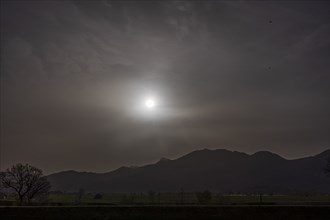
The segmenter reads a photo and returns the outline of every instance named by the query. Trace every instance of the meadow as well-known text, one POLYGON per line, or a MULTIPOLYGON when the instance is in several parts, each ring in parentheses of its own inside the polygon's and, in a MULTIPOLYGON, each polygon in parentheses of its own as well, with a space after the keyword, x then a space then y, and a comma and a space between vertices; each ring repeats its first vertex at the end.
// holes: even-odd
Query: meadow
POLYGON ((160 193, 151 192, 147 193, 129 193, 131 194, 117 193, 100 194, 88 193, 83 194, 73 193, 51 193, 46 200, 32 203, 27 206, 16 206, 18 205, 14 197, 9 197, 5 200, 0 201, 0 220, 13 220, 17 219, 32 220, 41 220, 45 219, 50 220, 56 219, 71 220, 94 220, 127 219, 138 220, 145 220, 154 219, 165 220, 169 219, 173 220, 178 219, 213 219, 240 220, 244 219, 249 220, 279 219, 286 220, 330 220, 330 197, 327 195, 262 195, 261 199, 259 195, 224 195, 213 193, 207 203, 201 204, 195 193, 160 193))
MULTIPOLYGON (((64 206, 74 206, 81 205, 79 206, 98 205, 132 205, 330 205, 330 195, 265 195, 252 194, 248 195, 234 194, 228 194, 224 195, 217 193, 210 193, 210 197, 206 200, 205 199, 201 201, 195 192, 180 192, 176 193, 170 192, 157 193, 152 191, 147 193, 85 193, 81 194, 77 193, 50 193, 47 198, 43 198, 32 203, 29 205, 41 205, 64 206)), ((18 205, 17 200, 13 194, 4 200, 0 200, 0 205, 18 205)))
MULTIPOLYGON (((152 205, 158 204, 180 205, 178 204, 188 205, 201 204, 196 195, 196 193, 160 193, 151 192, 147 193, 137 193, 123 194, 119 193, 105 194, 100 194, 101 198, 97 198, 96 194, 88 193, 82 196, 78 202, 76 194, 51 194, 48 199, 49 202, 54 203, 70 205, 72 204, 91 205, 95 204, 106 205, 112 204, 117 205, 137 205, 141 204, 152 205)), ((217 205, 256 205, 254 204, 275 205, 330 205, 330 196, 326 195, 234 195, 223 195, 214 193, 208 201, 202 203, 202 204, 217 205)))
POLYGON ((160 220, 193 219, 200 219, 204 220, 211 219, 242 220, 273 220, 277 219, 286 220, 329 220, 330 214, 330 206, 185 206, 173 205, 171 206, 85 206, 79 206, 75 207, 69 206, 47 207, 0 207, 0 219, 5 220, 13 220, 17 219, 32 220, 55 220, 59 219, 66 220, 108 220, 112 219, 147 220, 155 219, 160 220))

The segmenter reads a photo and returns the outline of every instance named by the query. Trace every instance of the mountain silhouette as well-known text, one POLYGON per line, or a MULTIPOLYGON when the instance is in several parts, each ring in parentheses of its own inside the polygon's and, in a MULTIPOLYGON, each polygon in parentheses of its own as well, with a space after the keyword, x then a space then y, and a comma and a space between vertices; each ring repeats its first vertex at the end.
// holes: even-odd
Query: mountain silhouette
POLYGON ((317 155, 293 160, 288 160, 276 154, 266 151, 261 151, 250 155, 245 153, 234 151, 230 151, 223 149, 211 150, 206 149, 194 151, 177 159, 172 160, 165 158, 160 159, 157 163, 139 167, 122 167, 116 170, 105 173, 99 173, 67 171, 57 173, 47 176, 52 185, 52 189, 69 192, 77 191, 80 187, 90 192, 137 192, 158 191, 162 192, 166 191, 171 192, 183 189, 186 191, 198 191, 207 189, 215 192, 228 193, 299 193, 325 193, 329 192, 329 180, 324 173, 323 169, 326 165, 326 159, 330 157, 330 150, 325 151, 317 155))

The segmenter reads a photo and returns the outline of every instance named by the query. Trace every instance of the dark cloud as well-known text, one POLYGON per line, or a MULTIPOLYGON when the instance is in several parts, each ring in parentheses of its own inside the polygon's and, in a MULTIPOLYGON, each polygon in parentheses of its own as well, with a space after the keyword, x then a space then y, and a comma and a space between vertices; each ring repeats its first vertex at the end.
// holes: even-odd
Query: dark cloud
POLYGON ((122 165, 139 165, 155 161, 164 156, 173 158, 198 148, 225 148, 247 152, 262 150, 274 151, 286 157, 297 157, 317 153, 329 147, 329 4, 325 1, 274 1, 260 2, 224 1, 161 1, 157 2, 145 1, 1 1, 1 166, 6 167, 17 162, 28 162, 43 168, 47 172, 68 169, 106 171, 122 165), (161 105, 156 115, 148 116, 136 109, 144 95, 151 92, 159 96, 161 105))

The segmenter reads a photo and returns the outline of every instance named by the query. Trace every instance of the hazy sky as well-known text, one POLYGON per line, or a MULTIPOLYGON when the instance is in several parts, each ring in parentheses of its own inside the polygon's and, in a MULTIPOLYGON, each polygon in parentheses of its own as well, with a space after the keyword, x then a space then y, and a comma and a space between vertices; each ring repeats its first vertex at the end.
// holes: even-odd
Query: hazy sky
POLYGON ((194 150, 204 148, 223 148, 251 153, 261 150, 269 150, 288 158, 295 158, 319 153, 329 147, 329 16, 330 6, 328 1, 269 1, 265 2, 217 1, 138 1, 5 1, 1 0, 1 169, 18 162, 29 163, 41 168, 47 173, 71 169, 102 172, 111 170, 124 165, 141 165, 156 161, 163 157, 175 158, 194 150), (142 105, 146 96, 153 96, 158 104, 153 110, 148 110, 142 105))

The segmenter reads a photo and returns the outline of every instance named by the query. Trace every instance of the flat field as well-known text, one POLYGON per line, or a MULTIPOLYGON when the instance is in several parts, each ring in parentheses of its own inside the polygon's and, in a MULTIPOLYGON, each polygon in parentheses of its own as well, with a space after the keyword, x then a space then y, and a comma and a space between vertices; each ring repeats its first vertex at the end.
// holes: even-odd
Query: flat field
POLYGON ((14 220, 18 219, 31 220, 60 220, 108 220, 113 219, 118 220, 122 219, 137 220, 154 220, 198 219, 205 220, 209 219, 232 220, 313 220, 330 220, 330 206, 176 206, 171 206, 76 206, 40 207, 33 206, 27 207, 0 207, 0 220, 14 220))
MULTIPOLYGON (((122 194, 118 193, 108 194, 102 194, 102 198, 95 199, 95 194, 88 193, 82 196, 79 203, 82 205, 94 205, 92 204, 101 205, 110 205, 114 204, 119 205, 182 205, 194 205, 198 203, 195 193, 186 193, 182 194, 178 193, 155 193, 151 194, 145 193, 140 193, 122 194)), ((262 195, 261 199, 259 195, 226 195, 212 194, 212 198, 208 202, 209 205, 255 205, 261 203, 271 205, 330 205, 330 195, 262 195)), ((77 195, 73 194, 51 194, 48 199, 48 202, 56 204, 71 205, 75 205, 77 202, 77 195)))

